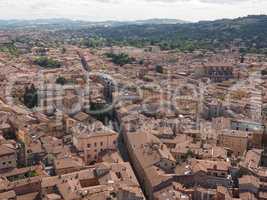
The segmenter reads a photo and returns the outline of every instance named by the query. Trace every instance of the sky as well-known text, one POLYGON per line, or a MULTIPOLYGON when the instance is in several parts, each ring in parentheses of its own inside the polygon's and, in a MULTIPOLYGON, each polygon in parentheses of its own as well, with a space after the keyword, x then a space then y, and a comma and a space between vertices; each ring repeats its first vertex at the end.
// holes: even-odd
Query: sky
POLYGON ((166 18, 177 19, 196 22, 202 20, 211 20, 225 18, 233 18, 256 14, 267 14, 267 0, 0 0, 0 19, 29 19, 52 18, 65 18, 82 20, 93 21, 118 20, 124 21, 154 18, 166 18))

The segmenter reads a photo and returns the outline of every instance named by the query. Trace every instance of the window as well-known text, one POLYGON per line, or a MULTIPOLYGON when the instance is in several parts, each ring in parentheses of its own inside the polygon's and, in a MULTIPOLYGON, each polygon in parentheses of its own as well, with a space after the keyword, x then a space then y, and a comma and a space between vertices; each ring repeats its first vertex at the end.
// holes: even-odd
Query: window
POLYGON ((87 147, 90 148, 91 146, 91 144, 87 144, 87 147))
POLYGON ((113 141, 113 144, 116 145, 116 141, 113 141))
POLYGON ((100 145, 103 146, 103 142, 100 142, 100 145))
POLYGON ((6 165, 6 162, 1 163, 4 165, 6 165))
POLYGON ((119 172, 117 172, 115 173, 118 179, 121 179, 122 177, 121 173, 119 172))
POLYGON ((94 143, 94 146, 97 147, 97 143, 94 143))

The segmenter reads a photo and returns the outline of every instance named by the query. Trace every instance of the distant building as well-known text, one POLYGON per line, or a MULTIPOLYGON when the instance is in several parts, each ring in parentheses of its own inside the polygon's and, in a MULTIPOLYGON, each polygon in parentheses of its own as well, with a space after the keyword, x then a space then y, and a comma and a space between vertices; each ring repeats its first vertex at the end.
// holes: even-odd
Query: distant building
POLYGON ((0 34, 0 46, 9 44, 13 41, 11 39, 8 35, 3 34, 0 34))
POLYGON ((211 81, 216 82, 222 82, 233 78, 234 77, 233 72, 233 67, 231 64, 221 63, 208 63, 196 69, 196 75, 202 77, 206 77, 211 79, 211 81))

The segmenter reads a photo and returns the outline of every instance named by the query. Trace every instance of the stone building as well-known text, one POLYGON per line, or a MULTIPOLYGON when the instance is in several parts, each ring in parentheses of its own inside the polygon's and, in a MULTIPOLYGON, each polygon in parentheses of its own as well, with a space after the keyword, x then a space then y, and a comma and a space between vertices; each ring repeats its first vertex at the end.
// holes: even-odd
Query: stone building
POLYGON ((117 143, 118 133, 106 127, 104 127, 102 123, 98 122, 97 122, 92 125, 92 127, 79 127, 73 128, 73 145, 76 147, 77 151, 82 152, 85 162, 88 163, 95 161, 97 161, 101 155, 102 154, 108 151, 115 151, 117 146, 117 143))
POLYGON ((232 65, 225 63, 208 63, 196 69, 196 75, 201 77, 205 77, 209 78, 212 82, 222 82, 233 78, 234 77, 233 72, 234 69, 232 65))
POLYGON ((0 147, 0 170, 7 169, 17 168, 16 167, 17 163, 17 159, 16 148, 14 145, 10 144, 1 144, 0 147))

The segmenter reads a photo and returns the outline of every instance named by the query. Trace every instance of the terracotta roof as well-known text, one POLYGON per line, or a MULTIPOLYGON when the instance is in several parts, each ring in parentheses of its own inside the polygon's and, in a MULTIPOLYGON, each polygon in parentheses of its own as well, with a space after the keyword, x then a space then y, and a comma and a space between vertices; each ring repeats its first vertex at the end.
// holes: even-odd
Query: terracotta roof
POLYGON ((70 168, 76 168, 78 169, 84 166, 85 166, 82 159, 81 159, 77 157, 66 157, 68 158, 55 159, 54 161, 54 165, 56 170, 70 168))
POLYGON ((10 155, 11 154, 15 154, 16 152, 16 148, 11 144, 3 144, 1 145, 0 146, 0 156, 10 155))
POLYGON ((244 193, 240 193, 240 198, 243 200, 258 200, 253 193, 245 192, 244 193))
POLYGON ((13 199, 14 198, 15 200, 16 194, 14 190, 9 191, 0 193, 0 199, 2 200, 6 200, 13 199))
POLYGON ((174 189, 173 185, 168 186, 170 187, 166 187, 161 190, 160 190, 155 193, 154 194, 154 198, 158 200, 188 200, 190 199, 188 195, 184 194, 181 192, 174 189))
POLYGON ((262 149, 251 149, 253 150, 249 150, 246 155, 245 160, 240 164, 250 169, 257 169, 259 167, 261 158, 261 155, 263 151, 262 149))
POLYGON ((231 166, 231 164, 227 162, 222 161, 218 161, 202 160, 193 159, 191 163, 192 171, 195 173, 200 172, 198 171, 208 172, 208 170, 228 171, 231 166))
POLYGON ((30 193, 23 195, 17 196, 17 200, 36 200, 37 197, 39 193, 37 192, 33 192, 35 193, 30 193))

